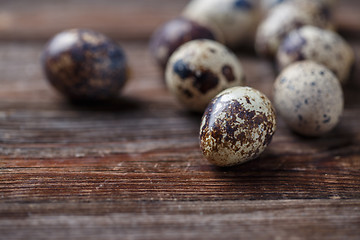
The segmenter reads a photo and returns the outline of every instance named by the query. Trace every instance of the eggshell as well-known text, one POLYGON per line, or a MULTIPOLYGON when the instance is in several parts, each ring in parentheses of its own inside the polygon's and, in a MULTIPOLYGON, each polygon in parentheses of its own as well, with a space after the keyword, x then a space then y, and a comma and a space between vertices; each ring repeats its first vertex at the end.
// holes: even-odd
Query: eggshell
POLYGON ((259 55, 272 58, 276 55, 278 48, 285 36, 291 31, 304 25, 312 25, 324 28, 333 28, 329 14, 329 13, 323 5, 317 2, 305 1, 289 1, 278 5, 272 9, 264 20, 260 24, 257 30, 255 41, 255 49, 259 55))
POLYGON ((167 22, 158 28, 153 34, 150 40, 149 49, 152 55, 160 67, 164 69, 165 68, 169 58, 174 51, 183 44, 189 41, 197 39, 208 39, 223 42, 223 38, 222 33, 218 30, 216 26, 209 26, 203 23, 199 23, 195 21, 182 17, 177 17, 167 22))
POLYGON ((211 102, 207 108, 203 116, 200 131, 200 146, 205 157, 212 163, 218 166, 230 166, 239 164, 253 159, 259 156, 269 144, 276 129, 276 123, 275 112, 269 99, 262 93, 250 87, 234 87, 225 90, 217 95, 211 102))
POLYGON ((253 39, 254 34, 259 18, 255 0, 192 0, 186 7, 182 15, 186 17, 209 25, 216 26, 221 30, 225 39, 225 44, 231 48, 235 48, 244 43, 253 39))
POLYGON ((169 61, 166 70, 165 77, 168 88, 173 95, 188 109, 194 111, 203 112, 205 108, 212 98, 221 91, 227 88, 235 86, 244 85, 245 81, 245 76, 241 64, 235 55, 231 51, 221 44, 217 42, 203 39, 204 40, 193 40, 181 46, 178 50, 174 52, 169 61))
POLYGON ((42 65, 46 78, 55 89, 72 100, 81 101, 87 101, 108 100, 117 97, 120 91, 127 81, 128 75, 128 65, 124 50, 118 44, 101 33, 88 29, 70 29, 57 34, 47 43, 42 54, 42 65))
POLYGON ((354 64, 354 60, 355 58, 353 49, 350 46, 340 35, 334 32, 322 29, 312 26, 305 26, 292 31, 284 40, 278 50, 277 57, 278 66, 282 69, 294 62, 304 60, 312 60, 321 64, 322 64, 331 70, 337 76, 341 83, 345 83, 349 76, 351 70, 354 64))
POLYGON ((339 81, 333 73, 323 65, 310 61, 303 61, 294 63, 283 70, 276 80, 274 86, 274 103, 277 111, 292 130, 302 135, 309 136, 319 136, 332 130, 337 125, 342 114, 344 103, 343 92, 339 81))

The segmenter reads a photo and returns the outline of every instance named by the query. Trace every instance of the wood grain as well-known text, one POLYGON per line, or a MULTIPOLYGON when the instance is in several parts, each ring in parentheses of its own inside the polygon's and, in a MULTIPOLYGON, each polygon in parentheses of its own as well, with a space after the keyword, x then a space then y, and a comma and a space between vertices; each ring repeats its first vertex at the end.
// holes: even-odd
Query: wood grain
MULTIPOLYGON (((215 168, 202 157, 199 147, 198 133, 201 115, 187 113, 165 89, 161 73, 149 55, 146 40, 154 25, 176 13, 187 1, 150 0, 142 4, 137 1, 121 1, 124 13, 140 14, 147 7, 154 11, 140 16, 153 17, 153 21, 134 29, 134 25, 114 24, 96 26, 118 37, 129 58, 132 69, 132 77, 119 99, 105 105, 75 105, 67 102, 48 85, 41 71, 39 60, 45 38, 65 25, 61 22, 47 21, 36 30, 29 26, 38 24, 28 18, 27 12, 39 13, 38 18, 50 19, 54 11, 66 10, 71 21, 77 22, 71 17, 85 1, 56 1, 51 4, 47 1, 35 0, 31 6, 23 1, 1 1, 0 19, 9 13, 24 17, 19 26, 11 30, 0 27, 0 143, 0 239, 216 239, 360 239, 360 94, 360 74, 358 62, 350 82, 344 89, 346 100, 344 115, 338 127, 322 138, 303 138, 289 131, 282 120, 278 118, 278 130, 266 152, 258 159, 234 168, 215 168), (163 14, 154 15, 156 10, 163 14)), ((272 84, 276 75, 270 62, 257 58, 251 50, 237 52, 246 72, 249 85, 262 91, 271 98, 272 84)), ((358 56, 360 55, 360 39, 357 34, 352 34, 357 25, 344 22, 343 30, 358 56)), ((102 5, 92 1, 86 5, 98 14, 121 5, 118 1, 107 0, 102 5)), ((356 9, 357 2, 346 1, 341 9, 356 9)), ((79 13, 79 22, 87 18, 79 13)), ((128 20, 135 16, 121 15, 128 20)))
POLYGON ((241 239, 345 239, 358 239, 359 233, 358 227, 360 223, 360 209, 358 201, 350 200, 314 200, 302 201, 298 200, 274 201, 229 201, 183 202, 151 201, 129 202, 125 201, 117 202, 80 203, 22 204, 0 205, 0 207, 11 207, 11 212, 7 209, 0 209, 8 213, 6 218, 0 218, 0 230, 4 239, 63 239, 67 238, 78 239, 105 239, 241 239))
MULTIPOLYGON (((34 0, 29 4, 23 0, 8 1, 2 0, 0 14, 0 40, 12 40, 16 39, 37 40, 42 40, 47 39, 56 33, 65 29, 77 27, 90 28, 101 31, 114 38, 131 40, 144 39, 148 39, 151 34, 159 25, 172 18, 179 15, 189 0, 172 0, 171 4, 165 0, 151 0, 147 1, 137 0, 128 0, 116 1, 112 0, 94 1, 78 0, 56 1, 34 0)), ((343 34, 350 36, 359 35, 360 29, 360 23, 358 20, 358 10, 360 6, 359 1, 347 0, 341 0, 337 6, 335 13, 336 24, 343 34)))

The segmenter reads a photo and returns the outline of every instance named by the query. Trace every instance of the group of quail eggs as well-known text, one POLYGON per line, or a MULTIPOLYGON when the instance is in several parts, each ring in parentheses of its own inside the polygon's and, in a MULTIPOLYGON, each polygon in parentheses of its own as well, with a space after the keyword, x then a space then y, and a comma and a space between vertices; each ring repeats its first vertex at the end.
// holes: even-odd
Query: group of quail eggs
POLYGON ((150 45, 152 54, 163 70, 167 87, 172 94, 189 110, 203 113, 200 131, 200 146, 205 157, 212 163, 219 166, 232 166, 256 158, 265 150, 276 130, 275 110, 293 131, 306 136, 319 136, 328 132, 336 126, 342 113, 344 104, 342 86, 347 80, 354 61, 354 52, 346 41, 336 33, 332 13, 335 8, 335 1, 319 0, 264 0, 260 1, 250 0, 192 0, 185 8, 180 16, 164 24, 153 34, 150 45), (258 55, 274 61, 279 74, 274 83, 273 96, 274 109, 268 97, 257 90, 246 86, 246 71, 232 51, 249 43, 253 44, 258 55))
MULTIPOLYGON (((258 157, 268 146, 276 129, 276 111, 293 131, 306 136, 319 136, 332 130, 338 123, 344 107, 342 86, 346 83, 355 58, 353 50, 345 40, 334 31, 335 27, 332 14, 337 2, 333 0, 191 0, 181 14, 158 28, 152 36, 149 47, 152 55, 163 72, 168 89, 184 107, 190 111, 203 113, 200 129, 200 147, 206 159, 218 166, 230 166, 239 164, 258 157), (233 51, 249 44, 253 45, 258 55, 274 61, 279 74, 275 81, 273 91, 273 104, 263 93, 246 85, 246 71, 233 51)), ((43 67, 48 79, 53 86, 71 99, 89 100, 108 99, 114 97, 124 84, 128 75, 126 57, 121 47, 105 36, 90 30, 74 29, 57 34, 47 45, 43 54, 43 67)))

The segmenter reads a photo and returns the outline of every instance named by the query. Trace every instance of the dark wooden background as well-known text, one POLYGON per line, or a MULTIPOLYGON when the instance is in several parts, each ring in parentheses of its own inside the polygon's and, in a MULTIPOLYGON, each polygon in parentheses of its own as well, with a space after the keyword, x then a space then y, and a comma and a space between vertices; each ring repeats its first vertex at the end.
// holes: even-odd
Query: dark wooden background
MULTIPOLYGON (((146 0, 98 1, 72 0, 60 1, 32 0, 0 0, 0 239, 240 239, 360 239, 360 77, 359 62, 350 83, 344 89, 346 100, 345 111, 340 124, 334 131, 321 138, 303 138, 293 134, 287 129, 282 120, 278 118, 278 130, 270 146, 259 159, 234 168, 224 169, 213 167, 202 157, 198 142, 200 116, 187 113, 164 88, 161 75, 147 51, 148 38, 155 27, 178 14, 188 1, 146 0), (128 54, 133 74, 120 99, 112 104, 104 106, 71 105, 49 87, 41 72, 39 58, 45 41, 58 31, 73 27, 87 27, 102 31, 120 42, 128 54)), ((239 50, 238 55, 244 66, 250 85, 270 96, 275 74, 270 63, 255 56, 253 52, 239 50)), ((360 1, 340 0, 340 5, 336 10, 336 19, 341 33, 360 55, 360 1)))

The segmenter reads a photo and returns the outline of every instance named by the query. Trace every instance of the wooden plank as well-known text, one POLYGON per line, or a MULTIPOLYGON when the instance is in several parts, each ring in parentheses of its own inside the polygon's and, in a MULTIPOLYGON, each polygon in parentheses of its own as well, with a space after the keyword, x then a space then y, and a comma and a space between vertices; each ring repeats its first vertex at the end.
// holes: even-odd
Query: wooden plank
MULTIPOLYGON (((44 0, 33 0, 30 5, 22 1, 0 1, 0 39, 13 41, 0 41, 0 238, 13 239, 233 239, 359 239, 360 233, 360 94, 360 68, 355 68, 353 79, 344 89, 346 100, 344 115, 338 127, 332 132, 321 138, 302 138, 290 132, 280 118, 277 132, 270 146, 259 159, 234 168, 217 168, 209 164, 201 155, 198 139, 200 116, 187 113, 165 89, 162 75, 148 53, 146 40, 153 27, 182 8, 186 1, 151 0, 144 2, 107 0, 102 2, 77 0, 48 2, 44 0), (39 62, 44 40, 71 21, 99 28, 120 40, 129 58, 132 69, 132 77, 119 99, 105 106, 73 105, 68 103, 47 84, 42 74, 39 62), (119 21, 118 29, 112 17, 96 26, 96 21, 78 10, 88 6, 98 18, 116 15, 117 10, 123 7, 117 19, 136 20, 139 13, 147 22, 135 29, 136 22, 119 21), (6 26, 6 17, 15 20, 6 26), (70 19, 62 16, 65 11, 70 19)), ((271 96, 272 84, 276 75, 270 63, 258 58, 250 51, 237 53, 247 73, 248 84, 271 96)), ((342 28, 355 51, 360 57, 360 41, 355 31, 357 24, 351 14, 341 17, 344 24, 342 28)), ((342 9, 356 9, 348 0, 342 9)))
MULTIPOLYGON (((257 160, 232 169, 218 169, 210 165, 201 155, 198 142, 198 134, 201 115, 189 115, 164 88, 161 76, 153 64, 144 43, 124 43, 124 48, 128 50, 133 69, 133 78, 121 99, 108 106, 76 106, 68 104, 49 87, 41 74, 40 66, 32 60, 38 58, 42 44, 15 44, 3 45, 2 53, 6 55, 2 71, 6 72, 0 96, 1 166, 1 199, 8 202, 73 200, 100 201, 106 200, 193 200, 306 199, 356 199, 360 198, 360 126, 357 119, 360 115, 359 96, 354 83, 346 89, 347 101, 343 119, 336 130, 321 138, 302 138, 291 133, 280 119, 278 131, 266 152, 257 160), (23 64, 20 69, 13 66, 14 61, 23 64), (26 81, 19 76, 28 76, 26 81)), ((270 96, 274 73, 269 64, 251 55, 245 55, 240 57, 246 68, 250 85, 263 91, 270 96)))
POLYGON ((22 204, 14 204, 0 205, 0 231, 4 239, 50 239, 63 239, 67 238, 74 239, 104 239, 240 239, 344 239, 358 239, 360 232, 358 227, 360 223, 360 200, 306 200, 288 200, 286 201, 236 201, 194 202, 151 202, 129 202, 125 201, 113 202, 82 203, 22 204))
MULTIPOLYGON (((169 239, 215 239, 221 236, 235 239, 241 234, 244 239, 253 238, 263 239, 276 238, 282 239, 297 238, 338 239, 345 235, 347 239, 355 239, 359 236, 360 162, 360 126, 357 121, 360 114, 358 88, 358 71, 346 90, 346 109, 341 123, 335 131, 322 138, 312 139, 298 137, 287 130, 280 118, 279 129, 267 151, 257 160, 232 169, 219 169, 212 166, 203 159, 199 150, 197 135, 200 116, 187 114, 164 88, 161 75, 148 54, 144 42, 123 42, 123 46, 128 53, 133 69, 133 77, 120 99, 109 106, 76 106, 68 104, 47 85, 42 75, 38 60, 43 45, 38 43, 1 43, 0 48, 0 69, 1 75, 0 103, 0 234, 7 239, 44 239, 51 235, 53 239, 62 239, 66 237, 73 239, 114 239, 120 235, 124 239, 164 238, 169 239)), ((270 65, 250 54, 238 54, 248 73, 249 84, 270 95, 274 73, 270 65)), ((360 45, 353 43, 356 50, 360 45)))

